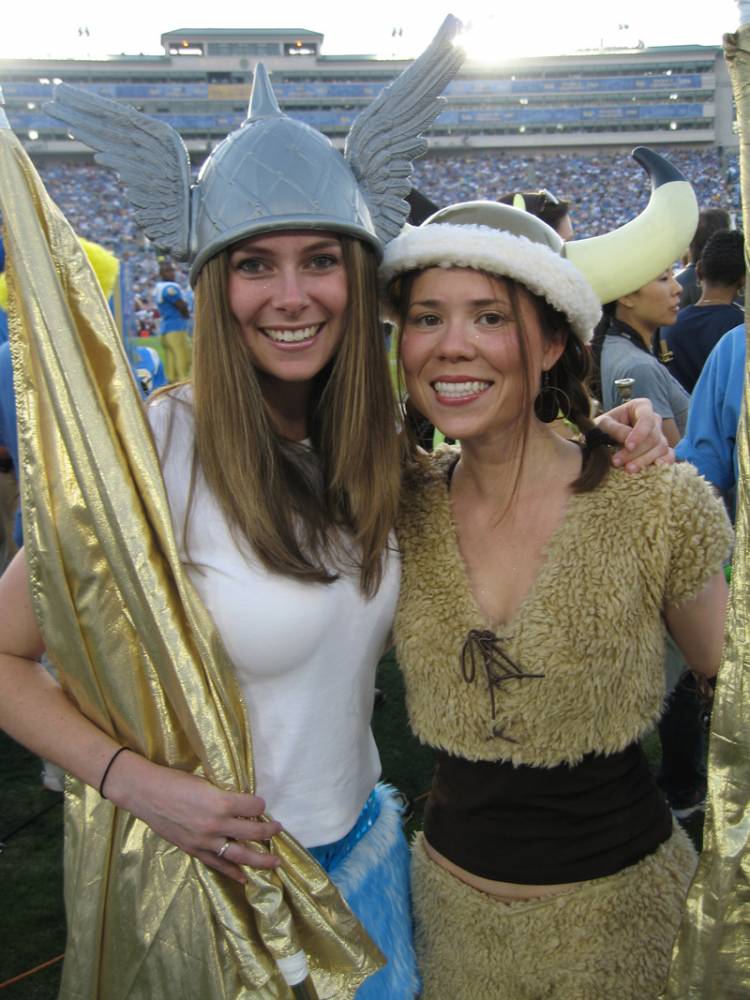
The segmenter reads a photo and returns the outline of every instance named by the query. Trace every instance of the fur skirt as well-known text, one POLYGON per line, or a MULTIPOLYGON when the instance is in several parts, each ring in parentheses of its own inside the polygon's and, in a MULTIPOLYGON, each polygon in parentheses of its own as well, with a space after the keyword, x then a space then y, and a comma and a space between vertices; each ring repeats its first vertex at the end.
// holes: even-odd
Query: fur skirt
POLYGON ((696 865, 696 855, 688 836, 677 825, 670 839, 644 860, 612 876, 599 878, 544 899, 505 903, 461 882, 433 862, 425 853, 420 833, 413 846, 412 881, 418 959, 423 980, 423 1000, 606 1000, 657 1000, 665 987, 673 942, 681 920, 684 902, 696 865))
POLYGON ((330 877, 348 904, 387 959, 387 966, 365 981, 356 993, 356 1000, 412 1000, 419 992, 419 980, 414 950, 409 885, 410 856, 401 821, 402 806, 389 786, 380 783, 375 790, 380 811, 373 825, 340 864, 330 871, 330 877))

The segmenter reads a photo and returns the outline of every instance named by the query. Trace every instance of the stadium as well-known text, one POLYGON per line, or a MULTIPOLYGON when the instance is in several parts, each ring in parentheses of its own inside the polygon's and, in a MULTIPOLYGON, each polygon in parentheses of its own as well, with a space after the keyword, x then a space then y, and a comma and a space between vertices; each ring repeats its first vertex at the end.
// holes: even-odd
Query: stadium
MULTIPOLYGON (((83 147, 70 145, 60 127, 44 115, 40 105, 50 98, 57 79, 133 105, 147 114, 166 120, 182 134, 192 155, 198 159, 243 119, 255 62, 263 61, 269 70, 278 99, 286 112, 341 140, 358 112, 407 65, 366 55, 322 56, 324 35, 309 30, 247 30, 199 29, 169 31, 162 35, 163 56, 118 56, 104 61, 0 61, 0 73, 11 123, 36 157, 81 155, 83 147)), ((446 91, 447 107, 430 133, 430 148, 435 152, 475 149, 586 149, 640 144, 736 148, 729 82, 719 47, 692 45, 623 51, 614 50, 544 58, 530 58, 491 66, 470 63, 446 91)))
MULTIPOLYGON (((428 135, 429 153, 416 167, 417 188, 438 205, 470 198, 496 198, 508 191, 543 187, 572 201, 577 236, 594 236, 626 221, 647 197, 647 185, 639 168, 628 158, 633 146, 649 144, 670 157, 695 187, 700 205, 738 209, 736 138, 730 82, 719 46, 688 45, 589 52, 542 58, 527 58, 490 65, 469 62, 446 90, 447 105, 428 135)), ((279 103, 288 114, 322 131, 340 146, 357 114, 408 64, 366 55, 324 55, 324 35, 303 29, 180 29, 161 35, 162 55, 122 55, 103 60, 0 60, 0 79, 11 124, 42 173, 45 183, 79 234, 107 246, 123 260, 130 291, 124 290, 124 302, 147 296, 155 269, 153 256, 130 217, 124 198, 111 173, 94 165, 89 149, 67 137, 63 126, 44 115, 43 106, 59 80, 128 104, 173 126, 184 139, 196 172, 212 148, 244 120, 255 64, 261 60, 268 68, 279 103)))

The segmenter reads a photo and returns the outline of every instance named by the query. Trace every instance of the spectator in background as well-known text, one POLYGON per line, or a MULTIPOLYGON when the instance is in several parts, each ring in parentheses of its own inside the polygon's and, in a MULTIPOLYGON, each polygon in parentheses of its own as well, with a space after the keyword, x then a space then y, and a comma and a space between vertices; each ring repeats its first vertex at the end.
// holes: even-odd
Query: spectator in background
MULTIPOLYGON (((685 435, 675 449, 677 460, 690 462, 720 492, 730 513, 734 514, 738 476, 736 440, 743 398, 746 349, 746 334, 744 323, 726 333, 710 353, 692 392, 685 435)), ((676 686, 659 727, 662 744, 662 762, 659 780, 670 800, 683 816, 689 815, 690 806, 700 809, 706 786, 705 769, 705 727, 702 720, 707 708, 696 695, 694 682, 689 675, 683 675, 676 686)))
POLYGON ((182 290, 184 298, 188 309, 188 316, 187 329, 192 344, 193 327, 194 323, 193 319, 194 313, 194 291, 188 282, 182 290))
POLYGON ((145 346, 136 346, 132 349, 130 360, 133 371, 142 394, 146 399, 154 391, 168 384, 161 359, 158 353, 155 349, 145 346))
MULTIPOLYGON (((571 151, 552 153, 516 153, 492 150, 425 158, 416 164, 415 185, 437 205, 481 198, 496 200, 501 192, 533 191, 541 187, 576 192, 575 225, 578 238, 592 237, 628 222, 639 201, 645 205, 650 195, 637 166, 612 153, 600 152, 592 155, 571 151)), ((107 247, 127 266, 134 295, 146 301, 153 289, 153 248, 139 231, 120 182, 106 168, 90 163, 58 163, 39 167, 48 190, 77 232, 107 247)), ((739 208, 736 153, 719 153, 717 149, 687 150, 672 148, 668 157, 690 180, 700 204, 712 208, 725 205, 735 212, 739 208)), ((183 273, 177 265, 178 281, 184 285, 183 273)))
MULTIPOLYGON (((19 479, 19 458, 16 422, 16 411, 10 345, 7 341, 0 345, 0 446, 3 450, 4 472, 12 474, 14 485, 19 479)), ((14 503, 10 515, 12 523, 11 531, 13 546, 7 546, 7 555, 11 555, 22 543, 21 511, 18 502, 18 492, 16 486, 12 490, 9 483, 5 482, 4 496, 13 493, 14 503)))
POLYGON ((522 192, 507 194, 498 199, 501 203, 513 206, 529 213, 539 218, 556 231, 565 242, 573 237, 574 232, 570 216, 570 202, 558 198, 545 188, 535 192, 522 192))
MULTIPOLYGON (((416 164, 415 184, 424 194, 439 204, 478 199, 497 200, 502 192, 532 190, 546 186, 550 190, 576 191, 575 225, 577 238, 589 238, 628 222, 638 205, 645 206, 650 194, 636 165, 613 154, 600 151, 593 155, 570 151, 554 153, 515 153, 493 150, 424 159, 416 164)), ((719 152, 715 149, 696 150, 671 148, 667 154, 674 165, 680 168, 693 186, 700 205, 708 207, 728 206, 733 210, 739 209, 738 185, 728 182, 719 152)), ((725 154, 730 163, 736 162, 735 154, 725 154)))
POLYGON ((188 334, 189 310, 183 290, 175 279, 176 275, 174 266, 171 261, 162 261, 159 267, 160 280, 155 287, 154 299, 161 316, 159 332, 163 339, 166 375, 169 382, 174 382, 186 379, 190 373, 192 354, 191 342, 188 334))
POLYGON ((0 573, 14 555, 21 538, 21 521, 18 503, 17 468, 18 458, 15 428, 15 413, 9 345, 7 341, 0 345, 0 573))
POLYGON ((743 395, 746 351, 746 331, 742 323, 724 335, 710 354, 692 393, 686 432, 676 449, 676 455, 679 460, 691 462, 705 478, 709 480, 731 505, 738 478, 736 443, 737 430, 741 412, 743 395))
POLYGON ((593 389, 606 410, 619 402, 615 380, 633 378, 632 395, 650 399, 655 411, 662 417, 664 434, 673 448, 685 431, 690 397, 680 384, 652 354, 650 346, 659 327, 674 325, 679 309, 680 286, 668 268, 646 285, 604 306, 602 318, 591 342, 596 372, 593 389))
POLYGON ((743 319, 743 310, 733 301, 744 286, 745 274, 744 237, 738 230, 720 230, 709 238, 696 265, 696 272, 702 293, 696 303, 681 309, 675 325, 665 332, 664 339, 672 356, 668 366, 670 371, 686 390, 691 393, 709 354, 723 335, 743 319))
POLYGON ((688 265, 675 276, 682 288, 680 303, 680 308, 696 303, 700 296, 700 285, 696 267, 707 241, 713 233, 723 229, 729 229, 731 220, 729 214, 726 210, 718 208, 705 208, 700 211, 697 229, 688 249, 688 265))

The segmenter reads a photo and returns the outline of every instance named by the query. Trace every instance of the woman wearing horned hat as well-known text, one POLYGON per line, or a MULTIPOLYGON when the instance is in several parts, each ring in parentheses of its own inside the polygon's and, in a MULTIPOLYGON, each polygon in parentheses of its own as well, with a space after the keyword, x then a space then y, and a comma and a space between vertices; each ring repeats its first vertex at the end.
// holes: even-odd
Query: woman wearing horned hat
MULTIPOLYGON (((721 568, 732 534, 722 505, 691 466, 655 467, 634 478, 610 468, 607 437, 595 428, 589 414, 587 341, 611 286, 600 284, 586 254, 598 245, 563 244, 551 228, 517 209, 484 201, 447 207, 388 245, 381 270, 389 288, 390 315, 399 330, 400 358, 412 406, 462 446, 415 458, 405 476, 399 525, 403 578, 395 628, 397 656, 404 672, 410 721, 417 737, 437 750, 437 766, 422 833, 413 847, 414 904, 424 1000, 512 997, 516 1000, 656 1000, 664 988, 672 946, 697 858, 646 765, 639 743, 663 710, 665 627, 691 656, 691 667, 710 676, 719 670, 727 589, 721 568), (561 408, 582 433, 581 444, 563 439, 549 427, 561 408)), ((674 247, 662 246, 666 261, 690 234, 678 230, 698 212, 690 186, 664 161, 645 150, 638 156, 658 178, 651 208, 675 214, 674 247)), ((606 264, 625 288, 643 281, 653 264, 629 252, 622 231, 606 264)))
MULTIPOLYGON (((122 173, 147 233, 176 257, 190 259, 196 306, 193 382, 167 391, 149 410, 182 563, 212 618, 242 690, 252 733, 258 796, 216 788, 183 765, 165 766, 127 744, 128 712, 115 703, 110 716, 120 723, 107 733, 79 712, 64 689, 52 685, 33 665, 43 643, 28 600, 26 563, 19 557, 1 583, 1 722, 14 736, 76 775, 71 851, 94 850, 91 787, 113 801, 124 824, 139 816, 151 830, 136 827, 168 871, 175 860, 171 843, 241 886, 248 868, 276 867, 279 858, 260 847, 285 827, 322 863, 389 960, 387 968, 362 986, 361 997, 411 997, 418 987, 409 941, 407 857, 394 798, 376 784, 380 764, 369 727, 375 665, 388 636, 400 580, 393 530, 400 485, 401 442, 376 304, 376 265, 384 243, 399 230, 406 212, 404 176, 423 145, 414 137, 436 117, 438 94, 459 64, 447 26, 428 51, 354 124, 344 160, 321 135, 281 114, 262 68, 258 67, 248 121, 212 153, 191 193, 187 156, 176 134, 142 115, 65 87, 49 111, 122 173)), ((228 910, 213 909, 213 955, 196 957, 208 980, 174 957, 190 955, 200 879, 189 879, 168 902, 140 896, 138 839, 128 839, 125 859, 106 858, 106 865, 125 864, 124 881, 100 900, 108 921, 124 921, 123 975, 137 975, 144 995, 157 995, 165 968, 173 995, 247 997, 284 995, 251 988, 232 963, 237 941, 221 922, 228 910)), ((72 995, 99 972, 82 967, 97 950, 98 911, 85 926, 71 913, 71 940, 80 959, 67 962, 63 989, 72 995)), ((176 692, 158 690, 159 701, 127 701, 128 709, 159 720, 192 694, 193 676, 176 692)), ((661 442, 648 437, 648 425, 627 438, 643 443, 644 460, 663 453, 661 442)), ((114 969, 121 957, 114 946, 96 962, 114 969)), ((104 663, 95 689, 106 701, 108 676, 104 663)), ((317 894, 326 882, 316 873, 311 883, 317 894)))

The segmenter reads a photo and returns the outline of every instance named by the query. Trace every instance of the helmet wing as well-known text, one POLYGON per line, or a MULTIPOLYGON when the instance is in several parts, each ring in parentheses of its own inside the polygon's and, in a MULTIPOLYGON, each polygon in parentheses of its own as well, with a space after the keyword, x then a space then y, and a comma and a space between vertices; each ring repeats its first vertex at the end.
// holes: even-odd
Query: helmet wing
POLYGON ((425 153, 428 144, 422 135, 436 119, 444 103, 441 93, 458 71, 464 59, 464 53, 452 43, 461 26, 461 22, 449 14, 429 47, 357 117, 347 138, 345 156, 355 174, 367 201, 378 236, 385 243, 400 232, 409 211, 408 203, 404 200, 411 188, 412 161, 425 153))
POLYGON ((187 260, 189 248, 190 200, 190 165, 188 152, 178 133, 170 126, 119 103, 65 84, 58 84, 55 90, 54 100, 44 104, 44 110, 49 116, 66 124, 74 137, 94 149, 96 162, 114 169, 127 187, 128 198, 134 206, 136 219, 147 235, 159 248, 167 251, 179 260, 187 260))

